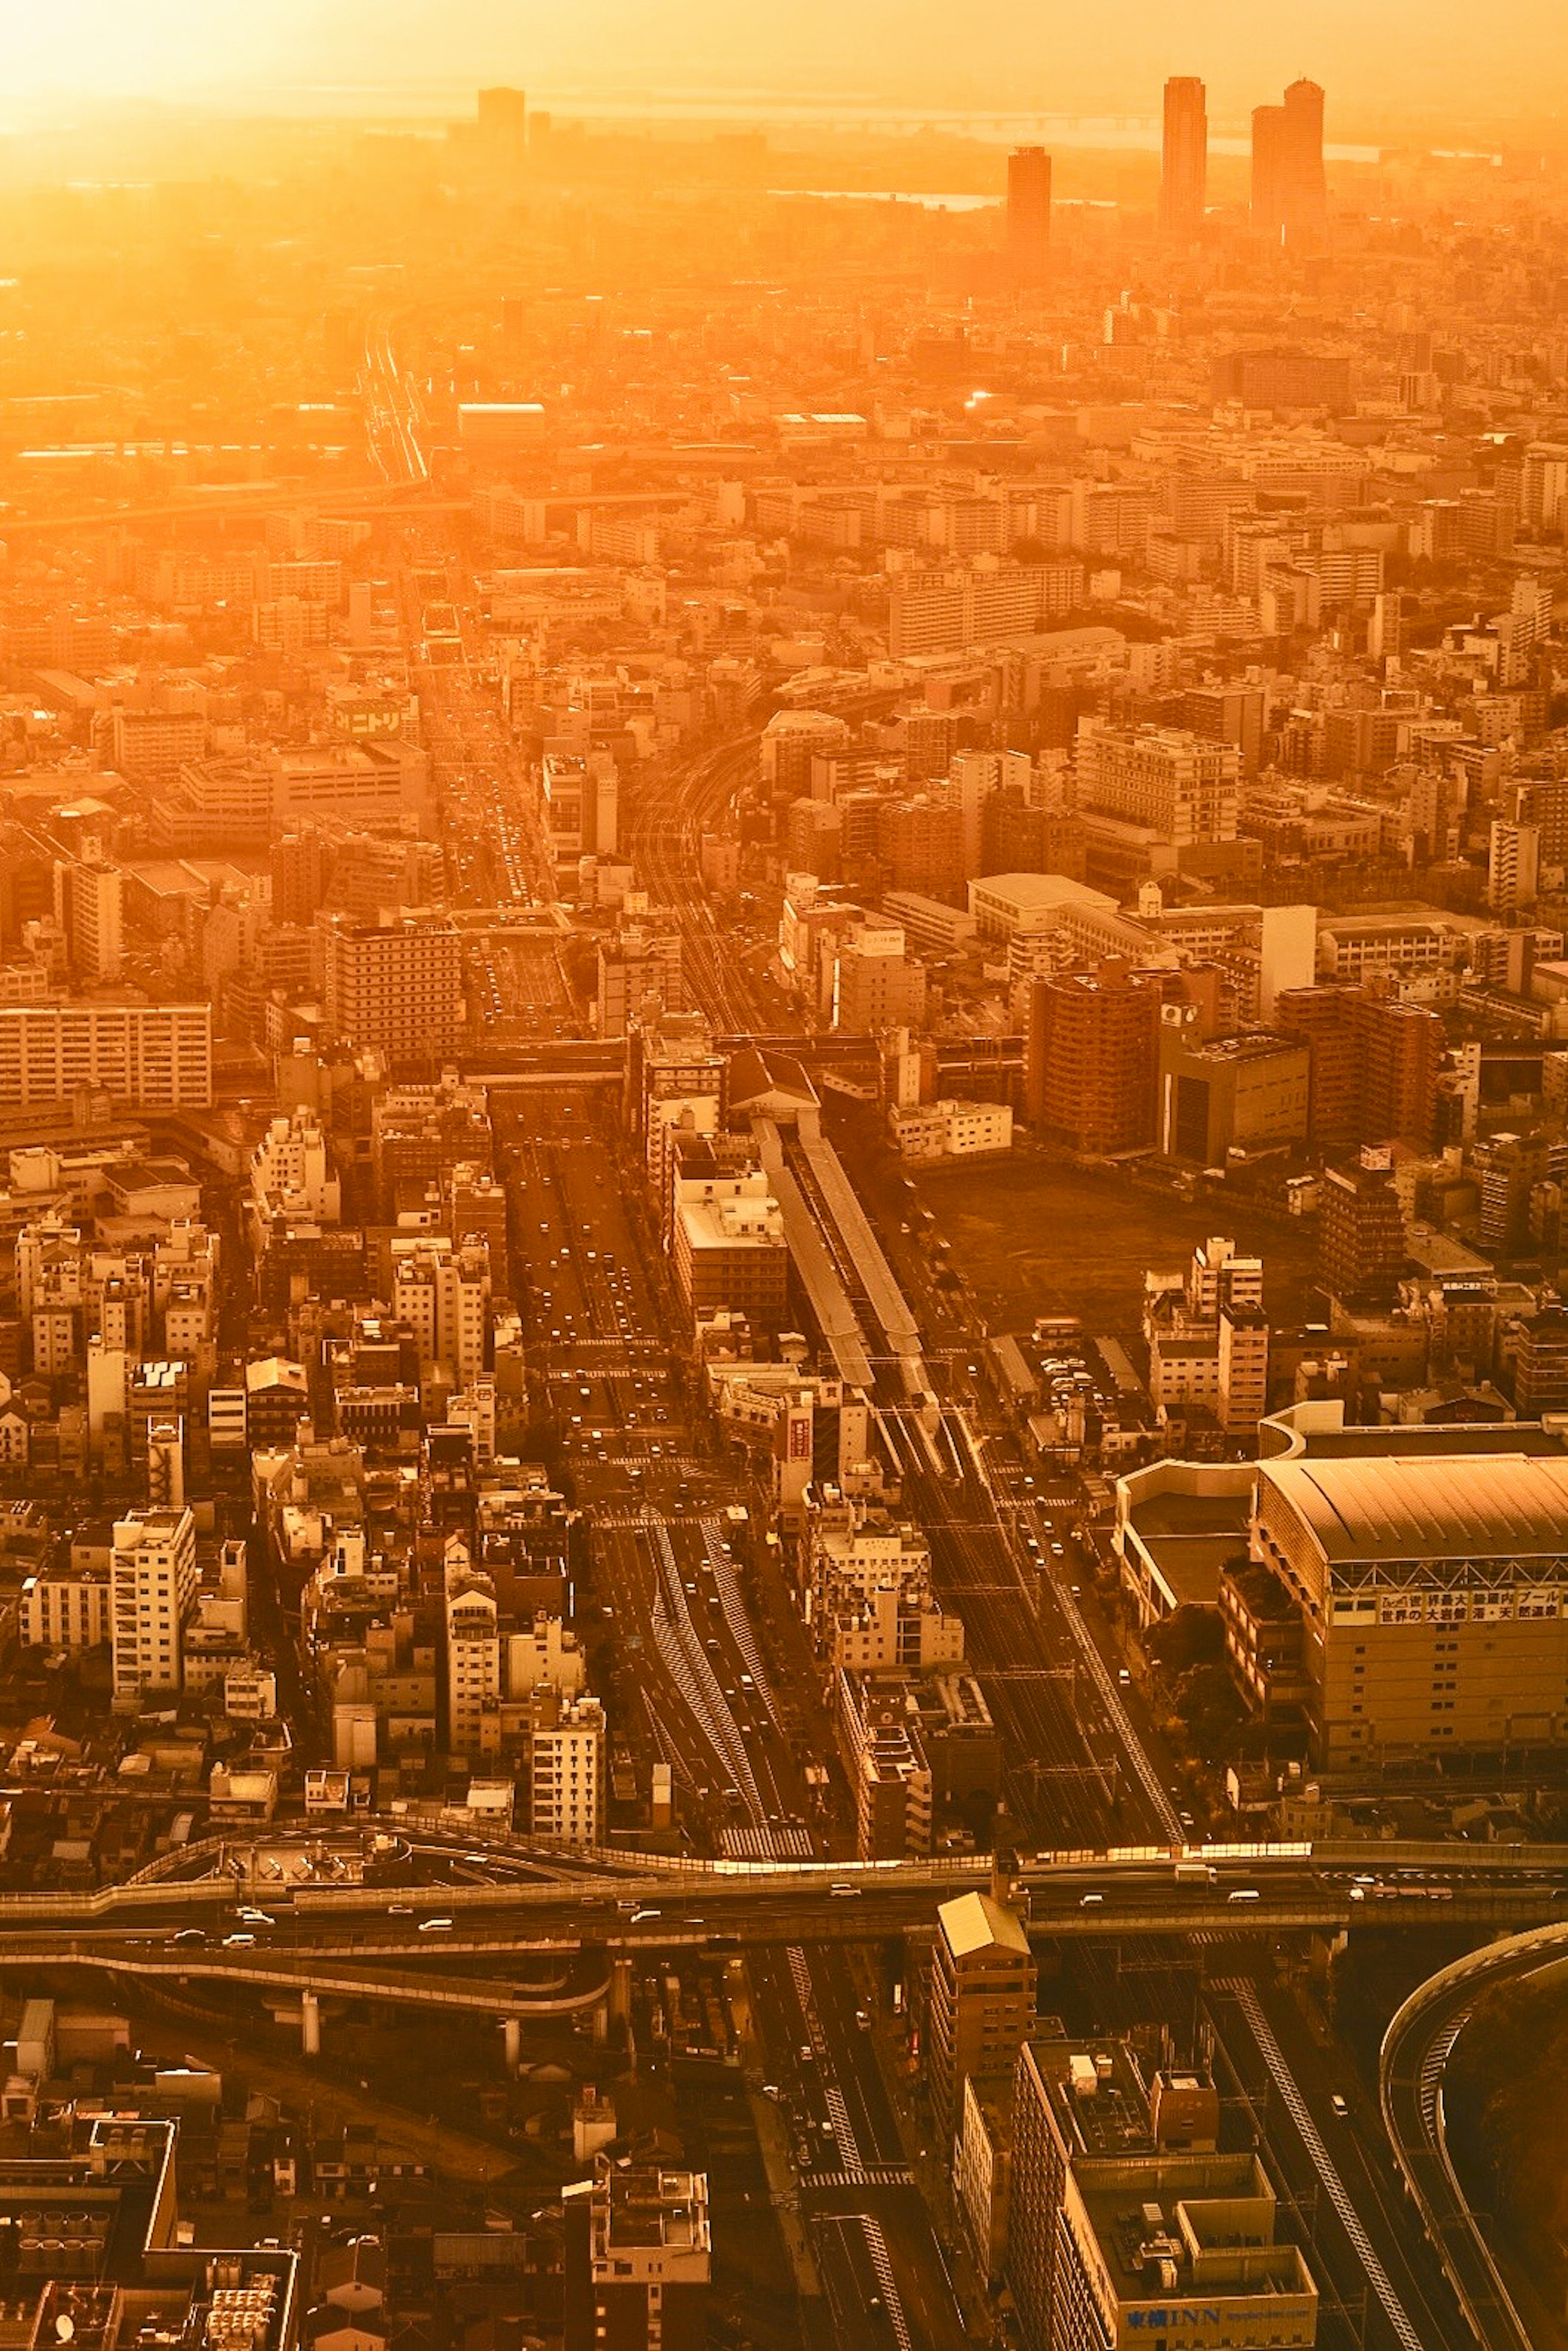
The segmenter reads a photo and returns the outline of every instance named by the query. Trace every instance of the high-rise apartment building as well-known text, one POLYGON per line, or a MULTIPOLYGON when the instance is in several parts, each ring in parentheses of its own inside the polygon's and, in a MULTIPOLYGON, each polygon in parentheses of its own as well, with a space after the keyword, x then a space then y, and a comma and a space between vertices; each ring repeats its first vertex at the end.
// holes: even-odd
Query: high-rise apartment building
POLYGON ((493 1580, 481 1569, 475 1568, 460 1538, 450 1539, 444 1568, 444 1624, 446 1654, 447 1749, 455 1755, 476 1759, 484 1750, 488 1721, 495 1718, 502 1694, 501 1649, 497 1601, 493 1580))
POLYGON ((1194 77, 1172 77, 1165 85, 1159 225, 1167 235, 1189 236, 1201 228, 1205 214, 1207 187, 1207 125, 1205 83, 1194 77))
POLYGON ((1157 989, 1121 964, 1106 963, 1096 972, 1070 972, 1039 979, 1030 987, 1025 1068, 1026 1100, 1030 1120, 1049 1138, 1081 1152, 1101 1155, 1145 1147, 1154 1137, 1160 1007, 1157 989))
POLYGON ((461 1033, 464 1009, 461 940, 452 924, 431 916, 408 914, 388 925, 361 925, 339 916, 324 918, 325 1006, 329 1033, 346 1043, 382 1048, 395 1067, 427 1063, 455 1051, 461 1033))
POLYGON ((0 1107, 69 1102, 81 1092, 103 1092, 118 1103, 146 1111, 211 1107, 212 1099, 212 1011, 211 1005, 85 1002, 0 1007, 0 1107))
POLYGON ((59 862, 55 870, 57 915, 64 931, 72 977, 88 985, 101 985, 120 978, 122 946, 122 876, 119 868, 93 858, 59 862))
POLYGON ((1375 995, 1364 987, 1315 985, 1281 989, 1275 998, 1274 1019, 1277 1029, 1308 1040, 1311 1057, 1308 1139, 1321 1150, 1337 1151, 1396 1142, 1422 1150, 1432 1144, 1437 1118, 1437 1082, 1447 1041, 1438 1016, 1420 1007, 1375 995))
POLYGON ((1335 1299, 1354 1303, 1391 1304, 1404 1269, 1406 1246, 1403 1215, 1386 1152, 1366 1151, 1354 1168, 1326 1170, 1322 1181, 1320 1215, 1320 1262, 1322 1283, 1335 1299))
POLYGON ((1568 1412, 1568 1312, 1557 1308, 1523 1319, 1518 1326, 1515 1364, 1516 1401, 1521 1417, 1534 1419, 1547 1413, 1568 1412))
POLYGON ((1487 900, 1491 911, 1508 915, 1532 903, 1540 893, 1541 827, 1497 818, 1490 822, 1489 840, 1487 900))
POLYGON ((422 1366, 441 1365, 463 1386, 483 1371, 486 1332, 492 1286, 488 1252, 482 1240, 471 1240, 455 1249, 445 1237, 423 1235, 412 1239, 395 1238, 392 1247, 392 1303, 394 1320, 406 1326, 417 1343, 422 1366))
POLYGON ((195 1525, 190 1508, 164 1508, 132 1512, 114 1523, 110 1552, 110 1630, 114 1703, 118 1709, 134 1709, 146 1696, 175 1693, 182 1687, 183 1629, 195 1605, 198 1578, 195 1525))
POLYGON ((1051 158, 1041 147, 1025 147, 1010 152, 1008 163, 1007 235, 1009 259, 1016 279, 1022 284, 1039 284, 1048 273, 1051 244, 1051 158))
POLYGON ((541 1687, 533 1694, 534 1717, 529 1743, 529 1834, 537 1840, 578 1848, 595 1845, 601 1837, 605 1758, 606 1715, 599 1699, 588 1695, 564 1696, 554 1688, 541 1687))

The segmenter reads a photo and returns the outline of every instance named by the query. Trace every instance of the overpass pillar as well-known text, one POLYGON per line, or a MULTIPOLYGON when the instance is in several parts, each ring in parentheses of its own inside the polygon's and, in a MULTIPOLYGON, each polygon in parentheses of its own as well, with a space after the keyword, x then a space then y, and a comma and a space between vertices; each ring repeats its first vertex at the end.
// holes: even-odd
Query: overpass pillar
POLYGON ((504 2048, 506 2069, 509 2074, 516 2074, 520 2066, 522 2029, 520 2017, 507 2015, 504 2020, 504 2048))
POLYGON ((301 2026, 303 2053, 308 2056, 318 2056, 320 2052, 320 2011, 319 1996, 312 1991, 307 1990, 302 1992, 301 2026))
POLYGON ((632 1959, 621 1956, 613 1962, 609 1998, 609 2013, 612 2022, 629 2022, 632 2014, 633 1975, 632 1959))

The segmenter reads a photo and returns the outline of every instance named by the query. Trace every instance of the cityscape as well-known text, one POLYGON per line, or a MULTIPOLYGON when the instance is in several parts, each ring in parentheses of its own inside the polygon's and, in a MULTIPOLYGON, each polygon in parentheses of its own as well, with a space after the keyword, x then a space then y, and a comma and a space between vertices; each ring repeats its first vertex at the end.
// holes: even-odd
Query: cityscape
POLYGON ((370 14, 267 0, 247 15, 70 0, 22 33, 0 118, 0 2342, 9 2351, 1568 2351, 1568 147, 1563 26, 1541 5, 1458 36, 1444 88, 1407 0, 1276 37, 1229 7, 1116 5, 1058 36, 1006 1, 965 30, 915 0, 895 57, 870 0, 799 37, 597 0, 577 30, 469 0, 370 14))

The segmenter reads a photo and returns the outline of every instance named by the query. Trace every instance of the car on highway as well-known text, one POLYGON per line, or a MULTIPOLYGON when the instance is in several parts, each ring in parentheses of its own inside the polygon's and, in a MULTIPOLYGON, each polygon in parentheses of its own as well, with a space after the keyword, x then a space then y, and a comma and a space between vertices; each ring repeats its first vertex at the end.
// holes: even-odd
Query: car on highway
POLYGON ((238 1931, 224 1937, 223 1940, 224 1948, 254 1947, 256 1939, 253 1932, 238 1931))
POLYGON ((1348 2103, 1342 2093, 1332 2093, 1330 2102, 1331 2109, 1337 2119, 1348 2119, 1349 2110, 1348 2103))
POLYGON ((177 1931, 170 1939, 171 1945, 186 1945, 205 1944, 206 1938, 204 1931, 195 1927, 189 1927, 177 1931))
POLYGON ((449 1916, 425 1918, 419 1923, 418 1931, 423 1934, 454 1931, 454 1921, 449 1916))

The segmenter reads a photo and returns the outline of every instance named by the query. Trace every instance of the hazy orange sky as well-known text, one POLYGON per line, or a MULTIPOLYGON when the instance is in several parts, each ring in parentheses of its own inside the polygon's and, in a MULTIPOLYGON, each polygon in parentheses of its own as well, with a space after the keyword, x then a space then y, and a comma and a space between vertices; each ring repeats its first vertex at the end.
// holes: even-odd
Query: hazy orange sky
POLYGON ((1473 0, 784 0, 769 9, 727 0, 0 0, 7 87, 14 93, 218 95, 246 88, 273 100, 318 83, 385 87, 392 98, 422 83, 444 92, 488 77, 586 100, 597 90, 655 96, 700 88, 902 103, 1069 111, 1086 106, 1150 113, 1168 71, 1197 72, 1210 81, 1214 108, 1237 115, 1300 71, 1324 81, 1334 102, 1360 120, 1452 107, 1458 120, 1519 105, 1536 120, 1556 113, 1568 83, 1568 0, 1514 0, 1508 7, 1479 8, 1473 0))

